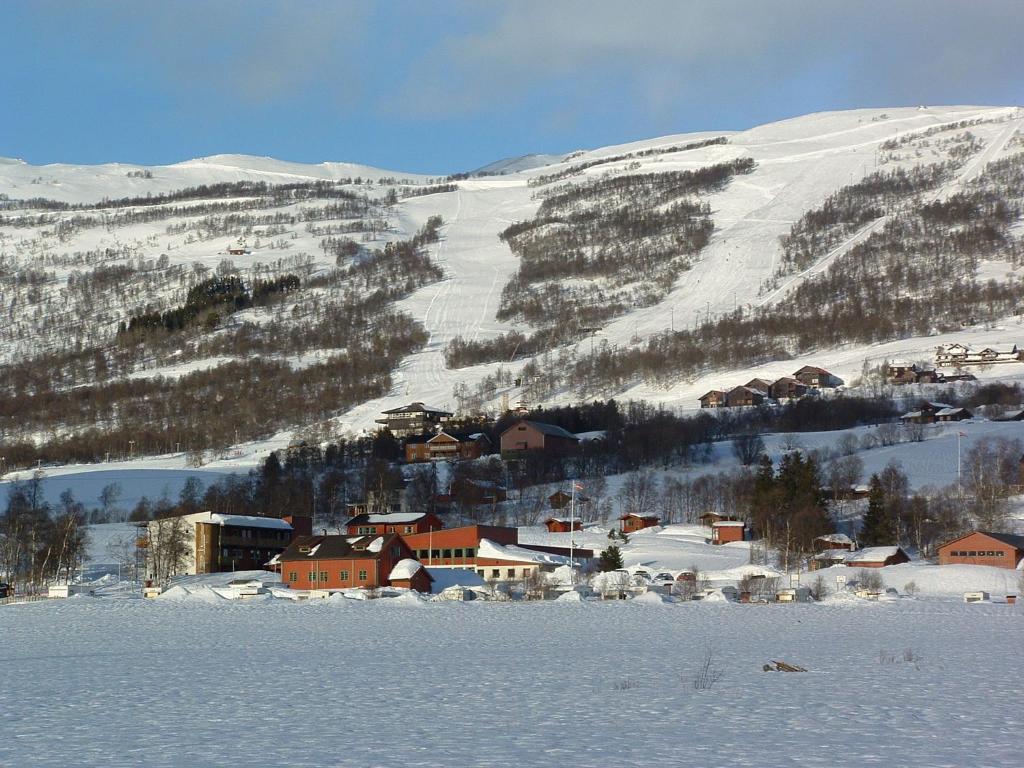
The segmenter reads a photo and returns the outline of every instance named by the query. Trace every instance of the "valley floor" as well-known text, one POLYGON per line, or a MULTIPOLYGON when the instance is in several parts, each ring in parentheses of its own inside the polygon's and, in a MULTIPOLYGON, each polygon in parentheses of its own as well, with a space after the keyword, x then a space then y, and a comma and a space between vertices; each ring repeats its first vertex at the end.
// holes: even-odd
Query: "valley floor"
POLYGON ((317 766, 831 766, 836 765, 1017 766, 1024 716, 1019 703, 1024 607, 911 598, 872 604, 837 597, 816 605, 664 604, 637 600, 620 603, 593 602, 428 604, 410 597, 366 602, 338 599, 301 603, 270 598, 253 602, 82 598, 0 608, 0 706, 3 712, 0 766, 183 766, 262 765, 317 766), (709 690, 695 690, 693 682, 707 647, 724 676, 709 690), (804 675, 761 671, 771 659, 807 667, 804 675))

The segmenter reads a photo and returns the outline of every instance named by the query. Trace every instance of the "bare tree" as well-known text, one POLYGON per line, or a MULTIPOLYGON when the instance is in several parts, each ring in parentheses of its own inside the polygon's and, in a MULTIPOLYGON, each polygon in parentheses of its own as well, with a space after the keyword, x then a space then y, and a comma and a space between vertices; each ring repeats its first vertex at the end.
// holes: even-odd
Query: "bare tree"
POLYGON ((733 452, 739 461, 745 466, 749 466, 757 462, 766 449, 761 435, 750 432, 738 435, 732 439, 732 444, 733 452))

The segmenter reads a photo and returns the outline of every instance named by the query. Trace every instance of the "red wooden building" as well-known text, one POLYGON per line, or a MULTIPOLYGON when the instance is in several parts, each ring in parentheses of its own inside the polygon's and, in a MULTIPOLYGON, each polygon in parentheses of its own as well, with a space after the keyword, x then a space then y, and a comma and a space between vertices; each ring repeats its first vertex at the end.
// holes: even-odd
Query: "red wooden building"
POLYGON ((712 523, 711 528, 712 530, 711 543, 717 545, 744 540, 746 528, 745 522, 739 521, 733 521, 722 520, 712 523))
POLYGON ((878 568, 910 562, 909 556, 898 546, 880 546, 866 548, 853 552, 845 558, 845 565, 849 567, 864 568, 878 568))
POLYGON ((412 513, 395 512, 379 514, 367 513, 359 514, 349 519, 345 526, 348 536, 380 534, 387 534, 391 533, 404 535, 420 533, 443 528, 444 524, 440 518, 431 513, 412 513))
POLYGON ((490 441, 485 434, 477 432, 466 436, 446 431, 442 431, 432 437, 418 436, 410 436, 405 443, 405 458, 407 463, 411 463, 442 460, 468 460, 477 459, 490 449, 490 441))
POLYGON ((643 515, 634 513, 630 513, 620 517, 620 527, 623 533, 630 533, 660 525, 660 517, 656 515, 643 515))
POLYGON ((518 528, 480 525, 470 525, 456 528, 443 529, 409 535, 403 535, 403 539, 418 560, 428 567, 460 567, 475 568, 477 552, 480 541, 485 538, 500 544, 516 544, 518 540, 518 528))
POLYGON ((578 531, 582 529, 582 522, 580 519, 558 518, 553 517, 545 520, 545 525, 549 533, 564 533, 572 531, 578 531))
POLYGON ((408 546, 396 533, 355 537, 336 535, 297 537, 279 557, 283 584, 292 589, 336 589, 361 587, 370 589, 389 585, 389 577, 398 561, 414 557, 408 546))
POLYGON ((525 420, 519 420, 506 429, 500 436, 500 448, 502 455, 513 455, 520 453, 533 451, 557 454, 565 454, 576 450, 579 440, 575 435, 558 426, 525 420))
POLYGON ((959 564, 982 565, 1011 569, 1015 569, 1024 557, 1024 536, 986 531, 973 531, 938 547, 939 565, 959 564))
POLYGON ((419 561, 412 559, 404 559, 395 564, 388 578, 391 587, 410 589, 423 593, 430 593, 433 579, 419 561))

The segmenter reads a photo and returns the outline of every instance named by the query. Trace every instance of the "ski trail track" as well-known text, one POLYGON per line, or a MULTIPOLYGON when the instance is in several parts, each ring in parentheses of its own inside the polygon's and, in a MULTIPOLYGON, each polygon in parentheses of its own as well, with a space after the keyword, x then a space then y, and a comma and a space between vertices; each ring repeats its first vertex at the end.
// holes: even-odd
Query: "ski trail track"
MULTIPOLYGON (((930 109, 873 110, 815 115, 730 134, 728 144, 643 159, 645 170, 683 170, 743 157, 752 157, 758 165, 753 173, 734 178, 725 190, 708 196, 716 229, 710 243, 663 301, 608 322, 593 341, 622 347, 669 328, 692 328, 698 319, 777 300, 884 225, 885 218, 870 222, 809 268, 767 296, 759 296, 762 283, 776 272, 780 250, 779 240, 797 219, 837 190, 873 171, 880 143, 975 118, 991 121, 1012 118, 1010 126, 986 124, 970 128, 987 143, 956 180, 962 185, 1005 148, 1022 121, 1016 108, 955 107, 930 109)), ((455 411, 454 387, 463 382, 471 387, 498 367, 496 363, 449 371, 444 362, 444 347, 457 335, 477 341, 492 338, 515 327, 494 319, 501 291, 518 268, 518 260, 497 236, 510 223, 531 218, 539 204, 527 182, 534 175, 550 173, 591 158, 585 153, 562 163, 503 176, 476 178, 459 183, 459 191, 403 201, 400 214, 410 231, 435 213, 444 216, 443 240, 433 255, 446 272, 443 282, 421 289, 398 305, 422 321, 430 337, 426 347, 402 362, 388 395, 361 405, 339 419, 340 427, 356 430, 369 427, 381 411, 417 400, 455 411)), ((571 179, 577 180, 623 169, 603 164, 571 179)), ((651 141, 652 146, 687 138, 679 136, 651 141)), ((590 351, 591 338, 577 344, 579 352, 590 351)), ((602 148, 595 157, 618 148, 602 148)), ((522 362, 505 366, 515 371, 522 362)))

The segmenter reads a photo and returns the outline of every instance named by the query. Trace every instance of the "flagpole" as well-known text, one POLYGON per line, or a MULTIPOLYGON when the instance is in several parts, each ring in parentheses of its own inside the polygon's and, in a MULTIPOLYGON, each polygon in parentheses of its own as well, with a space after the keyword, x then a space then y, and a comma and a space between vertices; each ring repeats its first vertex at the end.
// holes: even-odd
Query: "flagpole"
POLYGON ((575 499, 576 483, 574 479, 572 482, 570 510, 570 583, 572 586, 575 582, 574 561, 574 515, 575 499))
POLYGON ((958 487, 958 496, 962 497, 961 472, 961 438, 964 433, 958 430, 957 433, 957 465, 958 487))

